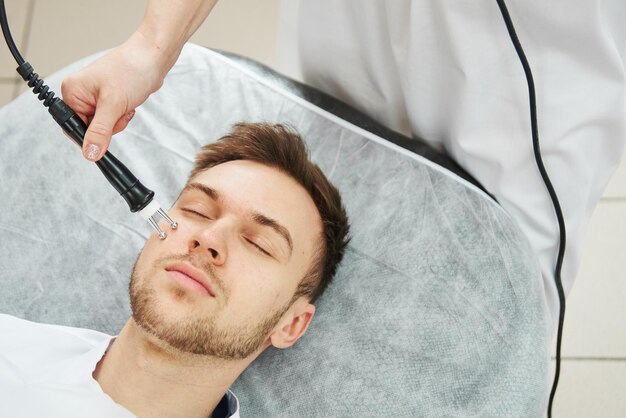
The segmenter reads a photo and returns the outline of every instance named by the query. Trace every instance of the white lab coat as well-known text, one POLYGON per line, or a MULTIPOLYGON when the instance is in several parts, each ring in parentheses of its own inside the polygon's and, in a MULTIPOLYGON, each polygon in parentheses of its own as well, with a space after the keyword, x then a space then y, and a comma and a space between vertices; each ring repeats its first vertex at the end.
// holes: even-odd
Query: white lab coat
MULTIPOLYGON (((279 69, 349 103, 393 129, 410 136, 420 137, 445 150, 492 193, 516 220, 535 251, 541 268, 551 335, 557 328, 559 302, 553 278, 559 241, 555 213, 533 157, 527 83, 496 1, 459 0, 451 1, 427 0, 287 0, 282 3, 281 16, 279 69)), ((566 295, 572 287, 580 261, 583 238, 592 213, 623 154, 626 137, 626 75, 624 63, 626 52, 626 3, 622 0, 505 0, 533 72, 537 95, 538 125, 543 160, 559 198, 565 218, 567 243, 562 275, 566 295)))

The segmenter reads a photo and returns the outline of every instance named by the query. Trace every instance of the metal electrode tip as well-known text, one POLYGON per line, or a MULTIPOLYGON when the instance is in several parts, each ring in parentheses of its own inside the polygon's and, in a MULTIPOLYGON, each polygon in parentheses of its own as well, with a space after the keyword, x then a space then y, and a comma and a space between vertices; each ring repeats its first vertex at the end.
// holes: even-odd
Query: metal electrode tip
POLYGON ((148 217, 148 221, 153 228, 157 233, 160 239, 165 239, 167 236, 165 232, 160 229, 154 215, 149 218, 148 217))
POLYGON ((176 221, 172 220, 167 214, 167 213, 160 208, 159 208, 157 212, 161 217, 167 221, 172 229, 176 229, 178 225, 176 221))
POLYGON ((144 209, 142 209, 139 213, 144 219, 148 221, 161 240, 164 240, 168 235, 159 227, 158 223, 160 220, 164 220, 168 223, 172 230, 177 229, 178 223, 170 218, 164 210, 160 206, 156 200, 152 200, 144 209))

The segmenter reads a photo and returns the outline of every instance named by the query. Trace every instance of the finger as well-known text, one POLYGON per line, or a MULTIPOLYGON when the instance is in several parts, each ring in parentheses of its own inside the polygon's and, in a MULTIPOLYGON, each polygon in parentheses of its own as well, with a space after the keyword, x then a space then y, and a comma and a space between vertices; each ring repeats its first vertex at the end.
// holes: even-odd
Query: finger
POLYGON ((97 161, 106 151, 109 146, 114 127, 117 122, 126 112, 123 104, 116 100, 107 99, 103 96, 97 104, 96 111, 92 121, 89 125, 85 137, 83 147, 83 153, 86 158, 91 161, 97 161))
POLYGON ((127 113, 118 120, 113 129, 113 135, 114 135, 120 132, 125 129, 135 115, 135 111, 133 110, 127 113))
POLYGON ((63 80, 61 85, 62 97, 65 103, 77 113, 84 115, 93 115, 95 108, 96 99, 93 93, 89 89, 85 88, 76 76, 74 75, 63 80))

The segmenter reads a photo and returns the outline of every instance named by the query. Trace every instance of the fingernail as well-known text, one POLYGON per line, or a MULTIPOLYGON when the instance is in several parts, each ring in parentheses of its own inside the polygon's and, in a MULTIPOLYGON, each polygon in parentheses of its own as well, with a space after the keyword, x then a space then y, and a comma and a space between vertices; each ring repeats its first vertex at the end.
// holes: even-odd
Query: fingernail
POLYGON ((127 113, 126 116, 127 120, 129 121, 134 117, 135 113, 134 109, 133 111, 127 113))
POLYGON ((100 149, 97 145, 93 144, 89 144, 86 148, 84 152, 84 154, 88 160, 93 161, 95 161, 100 154, 100 149))

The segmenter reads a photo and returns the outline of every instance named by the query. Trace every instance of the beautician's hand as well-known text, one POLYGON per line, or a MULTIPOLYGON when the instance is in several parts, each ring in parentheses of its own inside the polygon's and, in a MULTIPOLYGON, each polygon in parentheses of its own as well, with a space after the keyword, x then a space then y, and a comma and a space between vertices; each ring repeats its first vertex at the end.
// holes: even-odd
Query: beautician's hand
POLYGON ((61 87, 63 99, 85 122, 88 126, 83 145, 83 154, 89 161, 98 161, 107 150, 111 140, 111 136, 125 129, 134 114, 136 108, 146 100, 148 96, 160 88, 167 73, 175 63, 184 44, 209 14, 217 0, 150 0, 142 23, 138 30, 124 43, 88 66, 64 80, 61 87))
POLYGON ((92 161, 98 160, 108 148, 112 135, 124 130, 134 114, 134 110, 146 100, 149 95, 161 87, 165 75, 163 59, 146 38, 139 32, 135 32, 128 41, 83 69, 64 80, 61 87, 63 99, 85 122, 88 126, 83 145, 83 156, 92 161))

